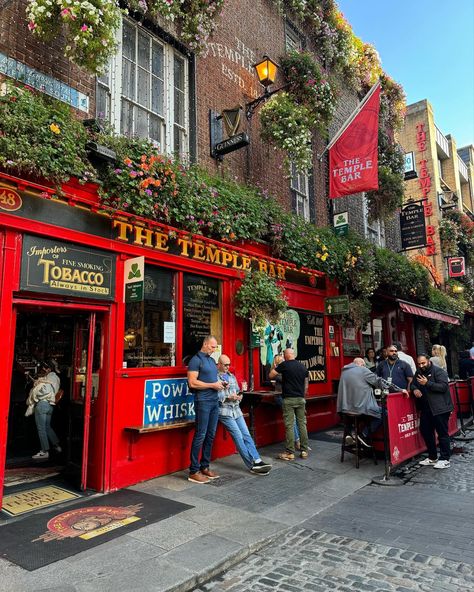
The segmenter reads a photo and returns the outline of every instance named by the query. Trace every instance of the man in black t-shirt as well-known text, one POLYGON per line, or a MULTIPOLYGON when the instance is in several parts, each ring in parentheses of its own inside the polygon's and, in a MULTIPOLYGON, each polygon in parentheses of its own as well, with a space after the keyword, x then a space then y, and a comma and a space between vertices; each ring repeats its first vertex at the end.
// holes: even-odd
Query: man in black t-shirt
POLYGON ((307 390, 308 382, 308 371, 300 362, 295 359, 295 354, 293 348, 287 348, 284 352, 284 361, 270 371, 269 378, 274 379, 279 374, 281 374, 282 382, 282 397, 283 403, 282 408, 285 427, 286 439, 286 450, 277 457, 283 460, 294 460, 295 456, 295 448, 294 429, 295 415, 300 435, 300 458, 308 458, 308 437, 306 424, 305 405, 305 394, 307 390))

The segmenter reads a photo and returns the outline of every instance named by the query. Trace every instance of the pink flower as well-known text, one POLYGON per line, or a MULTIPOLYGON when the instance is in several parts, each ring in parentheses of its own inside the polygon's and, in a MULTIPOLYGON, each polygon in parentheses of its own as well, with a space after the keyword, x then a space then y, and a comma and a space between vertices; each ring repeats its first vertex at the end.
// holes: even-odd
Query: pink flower
POLYGON ((28 28, 31 32, 32 31, 37 27, 36 23, 35 23, 32 21, 31 20, 28 24, 28 28))
POLYGON ((86 31, 88 30, 88 26, 85 24, 84 23, 81 27, 81 31, 85 32, 86 31))
POLYGON ((64 9, 60 12, 60 15, 63 17, 65 17, 70 15, 70 10, 66 8, 64 9))

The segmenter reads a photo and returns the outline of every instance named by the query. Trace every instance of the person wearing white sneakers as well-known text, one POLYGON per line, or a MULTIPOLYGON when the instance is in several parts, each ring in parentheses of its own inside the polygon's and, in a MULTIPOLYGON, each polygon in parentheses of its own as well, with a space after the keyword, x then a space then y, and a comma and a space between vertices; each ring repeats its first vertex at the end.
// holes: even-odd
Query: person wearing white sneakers
POLYGON ((421 415, 420 420, 420 430, 428 450, 428 457, 418 463, 423 466, 431 466, 435 469, 445 469, 450 467, 450 440, 448 432, 448 424, 450 413, 454 410, 449 389, 449 380, 447 372, 443 369, 431 363, 428 354, 420 354, 417 359, 418 368, 410 389, 416 398, 416 403, 421 415), (438 459, 435 435, 437 433, 440 449, 440 455, 438 459))
POLYGON ((53 370, 53 364, 50 362, 41 362, 39 368, 38 377, 35 381, 27 400, 28 409, 25 415, 29 415, 34 412, 38 435, 40 440, 41 450, 31 457, 36 460, 47 460, 49 457, 50 441, 57 453, 62 452, 58 438, 51 426, 51 421, 52 415, 56 401, 56 395, 60 388, 60 380, 57 374, 53 370))

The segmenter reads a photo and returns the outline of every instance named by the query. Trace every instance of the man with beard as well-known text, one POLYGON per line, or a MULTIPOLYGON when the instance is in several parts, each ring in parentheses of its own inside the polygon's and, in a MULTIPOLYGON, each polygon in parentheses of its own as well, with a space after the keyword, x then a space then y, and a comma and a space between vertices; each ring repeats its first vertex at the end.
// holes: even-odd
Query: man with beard
POLYGON ((428 457, 418 463, 423 466, 431 466, 436 469, 450 468, 450 441, 448 431, 448 422, 453 406, 449 389, 449 380, 447 372, 443 369, 431 363, 428 355, 422 354, 417 357, 418 369, 410 388, 416 398, 416 403, 421 415, 420 420, 420 431, 425 441, 428 451, 428 457), (438 460, 435 432, 437 434, 440 448, 440 456, 438 460))
POLYGON ((378 365, 376 371, 376 375, 384 379, 389 385, 393 384, 396 385, 402 389, 408 389, 413 379, 413 372, 408 363, 403 361, 398 358, 398 348, 393 344, 387 348, 388 358, 382 361, 378 365))

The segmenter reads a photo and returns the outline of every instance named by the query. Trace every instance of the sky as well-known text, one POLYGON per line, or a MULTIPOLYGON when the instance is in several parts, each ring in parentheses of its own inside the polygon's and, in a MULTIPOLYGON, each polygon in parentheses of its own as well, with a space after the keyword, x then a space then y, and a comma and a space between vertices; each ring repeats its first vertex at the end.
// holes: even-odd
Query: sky
POLYGON ((355 34, 365 42, 373 44, 379 53, 384 71, 402 85, 407 96, 407 105, 426 98, 432 105, 436 124, 445 135, 450 134, 455 138, 458 148, 474 143, 474 0, 337 0, 340 9, 350 24, 355 34))

